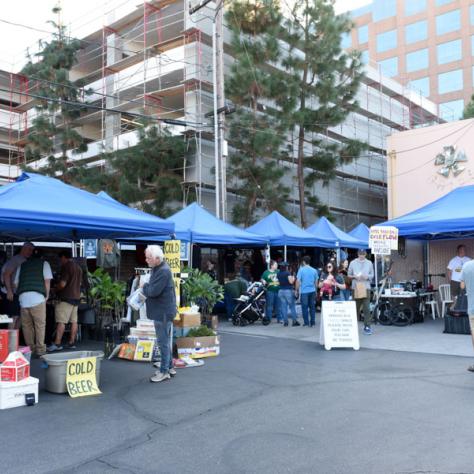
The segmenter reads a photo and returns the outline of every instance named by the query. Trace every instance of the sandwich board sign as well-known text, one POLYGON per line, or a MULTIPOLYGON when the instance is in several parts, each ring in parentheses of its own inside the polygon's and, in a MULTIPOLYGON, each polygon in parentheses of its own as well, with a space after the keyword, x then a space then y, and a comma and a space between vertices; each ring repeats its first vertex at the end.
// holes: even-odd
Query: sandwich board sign
POLYGON ((333 348, 352 348, 359 351, 360 347, 355 301, 323 301, 322 305, 320 331, 320 344, 324 346, 327 351, 333 348))

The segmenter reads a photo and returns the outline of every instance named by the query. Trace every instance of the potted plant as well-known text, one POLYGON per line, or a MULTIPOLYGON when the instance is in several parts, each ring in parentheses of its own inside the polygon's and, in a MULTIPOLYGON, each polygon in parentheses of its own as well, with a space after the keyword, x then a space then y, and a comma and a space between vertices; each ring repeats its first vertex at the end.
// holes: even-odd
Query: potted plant
POLYGON ((125 283, 121 281, 113 281, 112 276, 101 268, 97 268, 94 272, 90 274, 91 286, 90 293, 96 312, 96 328, 101 332, 104 326, 111 323, 121 314, 125 298, 125 283))
POLYGON ((222 301, 224 297, 223 292, 223 286, 221 285, 207 274, 197 269, 186 269, 181 273, 188 273, 188 277, 184 281, 182 285, 184 304, 191 305, 195 304, 200 307, 200 310, 203 317, 208 316, 217 302, 222 301))

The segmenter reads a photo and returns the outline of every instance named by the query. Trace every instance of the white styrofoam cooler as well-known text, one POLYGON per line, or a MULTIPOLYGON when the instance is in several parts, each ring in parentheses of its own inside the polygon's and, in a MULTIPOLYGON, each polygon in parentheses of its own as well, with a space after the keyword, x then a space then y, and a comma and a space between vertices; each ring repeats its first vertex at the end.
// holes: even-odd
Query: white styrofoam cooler
POLYGON ((37 378, 29 377, 18 382, 0 382, 0 409, 7 409, 26 405, 25 394, 33 393, 35 396, 35 403, 38 403, 38 387, 39 381, 37 378))

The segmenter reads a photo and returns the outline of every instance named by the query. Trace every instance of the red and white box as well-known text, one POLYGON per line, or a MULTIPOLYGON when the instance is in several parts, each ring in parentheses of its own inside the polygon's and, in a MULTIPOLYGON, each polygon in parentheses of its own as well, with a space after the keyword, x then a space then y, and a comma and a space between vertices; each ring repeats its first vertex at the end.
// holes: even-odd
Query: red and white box
POLYGON ((4 361, 8 356, 12 352, 17 351, 19 346, 19 330, 11 330, 5 329, 0 331, 0 363, 4 361))
POLYGON ((27 360, 21 352, 16 351, 9 354, 7 358, 0 367, 0 382, 18 382, 29 377, 30 375, 30 365, 27 360))

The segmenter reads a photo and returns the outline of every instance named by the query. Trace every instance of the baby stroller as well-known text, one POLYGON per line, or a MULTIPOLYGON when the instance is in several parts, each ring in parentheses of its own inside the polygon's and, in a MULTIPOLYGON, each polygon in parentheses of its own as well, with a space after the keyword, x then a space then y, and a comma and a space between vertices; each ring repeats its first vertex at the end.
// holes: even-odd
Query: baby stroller
POLYGON ((232 314, 232 323, 236 326, 245 326, 253 323, 261 319, 263 325, 267 325, 271 322, 265 317, 265 297, 266 290, 264 286, 261 282, 255 282, 249 286, 245 294, 236 299, 236 305, 232 314))

